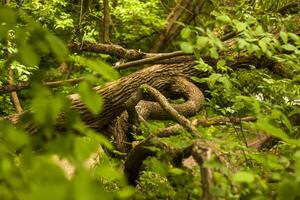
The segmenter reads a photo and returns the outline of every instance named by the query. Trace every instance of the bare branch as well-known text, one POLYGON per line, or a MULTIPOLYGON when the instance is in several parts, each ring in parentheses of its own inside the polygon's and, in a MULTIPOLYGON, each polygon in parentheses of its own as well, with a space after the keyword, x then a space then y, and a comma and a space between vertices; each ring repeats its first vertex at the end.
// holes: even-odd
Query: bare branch
MULTIPOLYGON (((31 85, 32 86, 30 82, 22 82, 24 83, 20 83, 13 85, 8 85, 0 86, 0 94, 8 93, 14 91, 18 91, 26 89, 31 88, 31 85)), ((84 80, 84 78, 80 77, 81 78, 68 79, 59 81, 47 82, 43 83, 43 85, 50 87, 55 87, 67 84, 75 84, 80 82, 84 80)))
POLYGON ((191 55, 186 53, 185 53, 181 51, 174 51, 176 52, 166 53, 157 54, 154 56, 150 57, 139 60, 137 60, 133 61, 118 65, 114 66, 114 68, 119 70, 134 66, 147 64, 154 63, 156 61, 158 61, 171 58, 178 57, 176 56, 191 55))
MULTIPOLYGON (((204 127, 218 125, 235 124, 239 124, 243 122, 254 122, 258 119, 256 117, 251 116, 247 117, 237 118, 217 117, 204 119, 195 119, 190 122, 195 126, 202 126, 204 127)), ((169 127, 158 130, 158 131, 156 134, 160 137, 168 137, 177 133, 184 131, 183 127, 180 125, 175 125, 170 127, 169 127)))
POLYGON ((103 20, 103 25, 102 42, 105 43, 109 43, 110 41, 109 37, 110 29, 110 20, 111 20, 110 16, 109 1, 107 0, 103 0, 104 13, 103 20))
POLYGON ((107 54, 115 56, 119 58, 123 58, 127 60, 135 60, 143 58, 146 54, 146 53, 140 51, 135 49, 126 49, 118 45, 114 44, 93 43, 88 42, 84 42, 81 46, 81 44, 72 44, 68 45, 69 48, 72 52, 87 51, 99 53, 107 54))
MULTIPOLYGON (((15 106, 17 114, 18 113, 22 113, 23 111, 22 107, 17 94, 16 91, 12 91, 11 94, 13 102, 15 106)), ((9 81, 8 79, 9 86, 12 86, 14 83, 14 73, 12 69, 10 67, 9 70, 9 81)))
POLYGON ((296 12, 300 11, 299 10, 300 4, 300 2, 291 2, 284 6, 279 9, 278 10, 277 12, 281 13, 279 14, 284 14, 289 13, 287 12, 291 9, 299 8, 298 9, 296 12))
POLYGON ((167 23, 166 27, 159 32, 159 35, 154 43, 154 44, 150 52, 158 52, 164 47, 168 44, 177 36, 180 31, 182 27, 178 22, 189 24, 193 19, 199 12, 204 4, 205 0, 198 0, 194 1, 186 0, 180 0, 173 9, 166 19, 167 23))
POLYGON ((211 188, 212 190, 214 184, 213 181, 213 172, 210 168, 203 166, 204 162, 211 160, 212 155, 212 151, 211 148, 204 146, 202 141, 196 141, 193 146, 192 153, 193 156, 200 166, 201 170, 201 182, 203 194, 203 199, 206 200, 213 200, 215 199, 212 194, 211 192, 211 188))

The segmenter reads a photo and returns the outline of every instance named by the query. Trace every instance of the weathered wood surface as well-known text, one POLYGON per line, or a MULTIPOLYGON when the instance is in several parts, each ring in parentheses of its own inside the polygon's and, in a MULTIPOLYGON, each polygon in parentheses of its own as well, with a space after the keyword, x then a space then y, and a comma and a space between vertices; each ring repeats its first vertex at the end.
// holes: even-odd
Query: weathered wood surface
MULTIPOLYGON (((82 117, 83 121, 91 128, 98 130, 102 129, 123 112, 126 108, 125 103, 136 90, 143 84, 147 84, 155 88, 164 94, 168 93, 168 89, 172 83, 171 79, 180 76, 189 79, 194 76, 199 77, 203 77, 208 76, 208 73, 194 68, 197 62, 193 61, 188 61, 183 63, 169 64, 160 64, 151 66, 137 71, 129 75, 107 84, 103 86, 99 86, 94 88, 99 94, 101 94, 104 100, 104 107, 102 113, 95 117, 88 110, 81 100, 79 94, 73 94, 69 96, 73 109, 78 111, 82 117)), ((257 67, 271 67, 275 64, 265 59, 258 59, 252 56, 249 57, 241 57, 236 60, 227 63, 227 65, 234 69, 241 66, 253 65, 257 67)), ((7 117, 5 118, 17 124, 21 115, 15 115, 7 117)), ((209 58, 204 58, 204 61, 213 67, 217 61, 209 58)))

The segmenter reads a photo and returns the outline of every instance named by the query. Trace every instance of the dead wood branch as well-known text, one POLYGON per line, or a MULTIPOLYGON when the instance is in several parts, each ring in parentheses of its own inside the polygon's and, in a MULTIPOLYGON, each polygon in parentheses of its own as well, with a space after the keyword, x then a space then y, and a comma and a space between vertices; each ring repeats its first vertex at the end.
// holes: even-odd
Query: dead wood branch
POLYGON ((135 49, 126 49, 118 45, 113 44, 93 43, 85 42, 81 45, 82 44, 72 44, 68 45, 69 49, 73 52, 86 51, 99 53, 108 54, 114 56, 115 56, 118 58, 123 58, 127 60, 137 60, 142 58, 147 54, 145 53, 135 49))
POLYGON ((182 115, 177 112, 168 102, 165 96, 162 95, 159 91, 152 87, 148 85, 145 84, 141 86, 141 89, 144 94, 145 93, 149 94, 152 98, 156 100, 164 110, 165 112, 169 114, 170 118, 177 122, 185 128, 192 133, 197 137, 200 137, 200 135, 197 129, 193 126, 189 120, 182 115))
POLYGON ((295 8, 295 12, 293 13, 295 13, 299 12, 300 4, 300 2, 291 2, 284 6, 279 9, 278 10, 277 12, 283 15, 289 13, 290 10, 294 10, 295 8))
POLYGON ((173 58, 178 56, 189 55, 181 51, 174 51, 176 52, 167 53, 157 54, 153 56, 138 60, 133 61, 118 65, 114 66, 114 68, 120 70, 120 69, 124 69, 130 67, 140 65, 154 63, 156 61, 164 60, 166 59, 173 58))
MULTIPOLYGON (((216 125, 224 125, 232 123, 233 124, 239 124, 243 122, 254 122, 258 119, 256 117, 248 116, 250 117, 232 118, 222 117, 218 117, 203 119, 194 119, 190 122, 195 126, 202 126, 204 127, 216 125)), ((174 135, 183 131, 185 130, 183 128, 180 124, 176 125, 158 130, 158 131, 156 134, 160 137, 168 137, 172 135, 174 135)))
POLYGON ((199 165, 201 169, 200 174, 201 172, 201 182, 203 195, 203 199, 206 200, 211 200, 215 199, 212 194, 211 192, 211 188, 212 190, 214 184, 213 181, 213 173, 212 169, 209 168, 202 165, 207 161, 208 161, 212 159, 212 151, 209 147, 205 146, 204 146, 202 141, 196 141, 193 146, 192 153, 193 156, 199 165))
POLYGON ((137 180, 138 180, 140 171, 144 160, 148 157, 151 156, 155 156, 157 152, 153 151, 149 147, 153 146, 158 148, 165 152, 166 152, 173 158, 174 158, 175 163, 179 158, 181 160, 191 155, 192 145, 182 149, 176 149, 171 147, 165 143, 163 142, 158 138, 152 135, 151 135, 135 146, 128 155, 124 166, 124 172, 126 175, 128 179, 130 184, 135 185, 137 180))
MULTIPOLYGON (((15 106, 17 114, 18 113, 22 113, 23 111, 22 107, 17 94, 16 91, 11 91, 12 100, 15 106)), ((8 79, 9 86, 12 86, 14 83, 14 72, 10 67, 9 69, 9 81, 8 79)))
MULTIPOLYGON (((197 160, 199 165, 203 167, 204 162, 211 159, 212 153, 213 152, 210 147, 207 146, 207 143, 201 140, 197 140, 192 144, 187 146, 183 148, 177 148, 170 146, 164 142, 159 138, 153 135, 150 135, 144 140, 137 144, 130 152, 127 157, 125 161, 124 168, 124 172, 128 179, 130 184, 135 185, 139 177, 139 174, 142 168, 143 161, 147 159, 150 156, 156 156, 157 152, 161 151, 168 154, 172 159, 174 165, 177 165, 179 162, 182 166, 182 160, 192 155, 197 160), (153 148, 148 147, 155 147, 159 150, 154 152, 153 148)), ((212 171, 207 168, 202 168, 201 173, 205 182, 205 187, 210 189, 212 186, 212 171)), ((208 145, 213 146, 211 143, 208 145)))
POLYGON ((109 36, 110 32, 110 28, 111 20, 110 14, 109 1, 107 0, 103 0, 104 14, 103 19, 103 23, 102 42, 105 43, 109 43, 110 41, 109 36))
MULTIPOLYGON (((30 82, 22 82, 24 83, 20 83, 12 85, 8 85, 0 86, 0 94, 8 93, 14 91, 18 91, 26 89, 31 88, 31 85, 32 86, 30 82)), ((67 84, 75 84, 80 82, 84 80, 84 78, 80 77, 81 78, 68 79, 59 81, 47 82, 43 83, 43 85, 50 87, 55 87, 67 84)))
MULTIPOLYGON (((176 77, 169 82, 171 83, 167 93, 162 93, 167 96, 169 95, 176 97, 180 97, 184 98, 185 102, 178 104, 170 104, 178 113, 186 117, 190 117, 195 115, 202 107, 204 103, 204 96, 200 89, 195 85, 191 82, 185 78, 181 77, 176 77)), ((163 110, 159 104, 155 102, 145 101, 140 101, 136 107, 138 113, 144 120, 151 119, 170 119, 169 115, 163 110)))
POLYGON ((131 144, 130 146, 128 143, 127 144, 128 138, 129 125, 128 118, 128 114, 125 110, 121 115, 116 118, 109 126, 107 131, 111 133, 114 138, 115 144, 117 151, 122 152, 120 153, 125 153, 129 152, 131 144))
POLYGON ((154 44, 150 52, 158 52, 164 47, 165 47, 177 36, 180 31, 182 26, 177 22, 181 22, 185 24, 189 24, 192 20, 199 12, 203 6, 205 2, 205 0, 198 0, 194 1, 186 0, 180 0, 173 9, 171 13, 168 16, 166 20, 167 24, 165 28, 159 32, 159 35, 154 43, 154 44))
MULTIPOLYGON (((142 100, 146 98, 145 94, 143 94, 142 89, 140 89, 130 97, 126 103, 128 113, 124 112, 108 127, 110 127, 108 131, 111 132, 115 139, 117 145, 117 149, 122 152, 127 152, 128 148, 126 150, 124 147, 127 143, 128 127, 128 123, 132 126, 138 126, 142 120, 143 121, 150 119, 170 119, 170 117, 161 106, 158 102, 142 100)), ((185 100, 185 102, 180 104, 173 104, 167 103, 172 107, 181 115, 186 116, 192 116, 196 114, 203 105, 204 101, 204 97, 202 93, 197 86, 192 83, 184 78, 180 77, 176 77, 170 81, 170 85, 169 90, 167 94, 175 97, 183 97, 185 100)))

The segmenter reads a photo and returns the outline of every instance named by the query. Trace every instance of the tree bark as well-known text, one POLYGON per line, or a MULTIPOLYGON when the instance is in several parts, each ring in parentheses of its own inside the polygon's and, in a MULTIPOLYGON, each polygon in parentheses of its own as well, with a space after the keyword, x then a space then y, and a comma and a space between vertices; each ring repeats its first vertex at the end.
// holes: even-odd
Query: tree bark
POLYGON ((107 0, 103 0, 104 14, 103 18, 102 37, 102 42, 105 43, 109 43, 110 41, 109 37, 110 31, 110 22, 111 24, 110 19, 111 21, 110 16, 109 1, 107 0))
MULTIPOLYGON (((189 80, 192 76, 201 77, 209 76, 208 72, 203 71, 193 68, 197 63, 194 61, 190 61, 185 63, 177 64, 155 65, 142 69, 103 86, 99 86, 94 88, 104 99, 104 107, 102 113, 98 116, 92 115, 81 100, 79 94, 74 94, 69 96, 72 105, 72 109, 76 110, 79 112, 87 126, 96 130, 101 130, 126 109, 125 103, 134 92, 136 92, 141 85, 146 84, 156 89, 164 94, 167 94, 173 78, 179 76, 184 77, 189 80)), ((248 64, 257 66, 258 67, 273 67, 275 63, 263 58, 261 60, 251 56, 249 57, 240 57, 236 60, 227 63, 227 65, 235 69, 242 65, 248 64)), ((13 122, 18 122, 21 115, 15 115, 4 118, 13 122)), ((208 65, 215 66, 217 60, 209 58, 203 58, 208 65)), ((64 118, 63 115, 58 123, 58 128, 64 122, 64 118)))
POLYGON ((179 0, 179 1, 168 16, 166 22, 167 20, 167 24, 164 29, 160 31, 159 35, 155 41, 153 46, 150 51, 151 52, 159 52, 162 48, 167 46, 178 34, 180 31, 182 27, 178 22, 180 22, 186 24, 190 24, 190 23, 193 19, 199 12, 203 6, 205 2, 205 0, 198 0, 194 1, 188 0, 179 0))

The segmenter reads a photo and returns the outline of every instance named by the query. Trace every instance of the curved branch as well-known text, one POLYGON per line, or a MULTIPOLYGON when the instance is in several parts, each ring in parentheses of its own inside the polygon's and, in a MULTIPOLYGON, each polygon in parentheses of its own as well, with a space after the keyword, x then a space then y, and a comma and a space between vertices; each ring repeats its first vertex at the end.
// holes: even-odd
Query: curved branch
MULTIPOLYGON (((134 116, 130 118, 137 119, 136 112, 134 111, 134 107, 137 103, 137 102, 141 100, 145 96, 142 94, 147 94, 153 99, 158 102, 161 107, 169 116, 171 118, 175 121, 176 121, 189 131, 195 135, 197 138, 200 135, 197 129, 193 126, 189 120, 179 113, 178 112, 175 108, 171 106, 166 97, 162 95, 159 91, 152 87, 146 84, 143 84, 139 89, 137 92, 139 93, 135 95, 134 94, 134 98, 130 98, 127 104, 131 114, 132 112, 134 116)), ((202 97, 202 101, 204 99, 203 95, 202 97)), ((156 109, 154 109, 154 112, 156 112, 156 109)))
POLYGON ((135 146, 128 155, 124 165, 124 172, 126 175, 130 184, 132 185, 136 185, 136 181, 139 177, 139 175, 143 162, 147 157, 151 156, 155 156, 157 152, 154 151, 148 148, 152 146, 156 147, 161 150, 168 153, 175 161, 179 158, 183 158, 187 157, 191 155, 192 145, 182 149, 176 149, 171 147, 165 143, 163 142, 158 138, 152 135, 151 135, 135 146))
MULTIPOLYGON (((287 12, 291 9, 294 9, 300 7, 300 2, 291 2, 284 6, 279 9, 278 10, 277 12, 281 13, 279 14, 284 14, 289 13, 287 12)), ((298 9, 297 13, 299 11, 298 9)))
POLYGON ((115 56, 119 58, 123 58, 127 60, 137 60, 142 58, 147 54, 139 50, 133 49, 126 49, 118 45, 114 44, 93 43, 88 42, 84 42, 81 46, 81 44, 72 44, 68 45, 69 48, 72 52, 87 51, 99 53, 108 54, 115 56))

